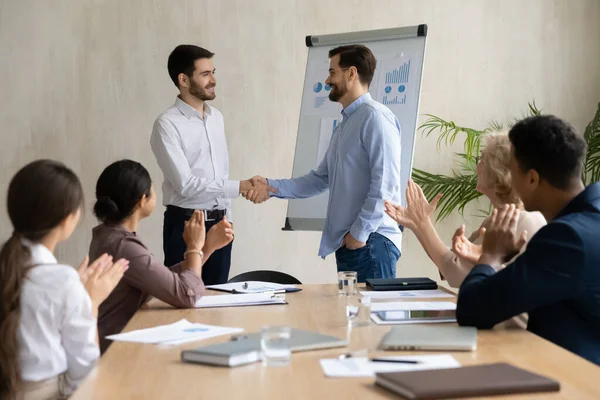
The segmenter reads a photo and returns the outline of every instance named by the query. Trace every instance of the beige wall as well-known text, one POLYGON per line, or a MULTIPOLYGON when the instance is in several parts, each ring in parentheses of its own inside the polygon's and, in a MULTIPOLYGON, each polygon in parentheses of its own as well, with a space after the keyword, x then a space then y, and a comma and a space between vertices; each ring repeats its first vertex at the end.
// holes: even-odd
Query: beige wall
MULTIPOLYGON (((218 98, 212 103, 225 115, 232 176, 243 179, 255 174, 287 178, 291 172, 307 50, 303 36, 427 23, 430 27, 422 91, 421 112, 437 114, 474 127, 483 127, 490 119, 501 120, 516 116, 533 97, 539 106, 570 121, 580 130, 591 118, 600 97, 600 0, 460 0, 449 1, 415 0, 253 0, 138 0, 2 0, 0 7, 0 144, 0 195, 4 200, 9 179, 24 163, 40 157, 61 159, 80 174, 87 194, 87 216, 71 240, 59 249, 59 259, 75 263, 85 255, 95 221, 91 212, 95 181, 106 164, 126 156, 144 163, 158 184, 163 179, 148 145, 153 118, 173 102, 176 92, 166 73, 166 58, 174 46, 183 42, 202 45, 217 53, 215 62, 218 73, 218 98)), ((306 282, 324 282, 336 279, 333 256, 323 261, 316 256, 320 234, 280 232, 286 211, 286 202, 276 200, 256 207, 240 199, 234 201, 236 230, 232 274, 260 267, 288 271, 306 282)), ((405 235, 398 275, 427 275, 436 278, 435 270, 410 232, 405 235)), ((414 166, 437 172, 448 172, 452 163, 449 149, 437 156, 434 140, 417 137, 414 166)), ((162 207, 141 225, 140 234, 157 256, 161 257, 162 207)), ((440 235, 447 240, 462 219, 458 214, 440 225, 440 235)), ((0 238, 5 238, 12 232, 4 205, 0 212, 0 238)), ((468 226, 478 221, 468 216, 468 226)))

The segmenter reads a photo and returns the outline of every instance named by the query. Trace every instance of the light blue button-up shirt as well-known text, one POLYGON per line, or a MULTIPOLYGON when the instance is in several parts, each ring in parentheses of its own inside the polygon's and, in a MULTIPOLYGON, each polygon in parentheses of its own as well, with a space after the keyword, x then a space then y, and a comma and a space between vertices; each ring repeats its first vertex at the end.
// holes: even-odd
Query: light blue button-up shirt
POLYGON ((344 236, 349 232, 355 239, 366 243, 370 234, 376 232, 390 239, 400 251, 401 247, 401 232, 397 224, 385 213, 384 200, 388 199, 396 203, 400 203, 401 131, 398 120, 391 110, 371 98, 370 93, 365 93, 342 111, 342 121, 334 130, 330 144, 324 159, 316 169, 303 176, 291 179, 273 180, 269 178, 269 184, 279 191, 273 196, 286 199, 309 198, 329 189, 329 198, 325 223, 318 255, 324 258, 341 247, 344 236))

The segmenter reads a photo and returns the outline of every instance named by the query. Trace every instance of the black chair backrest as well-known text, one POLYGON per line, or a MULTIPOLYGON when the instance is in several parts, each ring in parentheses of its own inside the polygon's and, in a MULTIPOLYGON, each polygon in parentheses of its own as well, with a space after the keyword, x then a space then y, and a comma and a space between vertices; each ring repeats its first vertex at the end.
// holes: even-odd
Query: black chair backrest
POLYGON ((240 282, 249 281, 259 281, 282 284, 301 284, 301 282, 296 278, 288 274, 279 271, 265 270, 259 270, 255 271, 251 271, 240 274, 230 279, 229 279, 228 283, 240 282))

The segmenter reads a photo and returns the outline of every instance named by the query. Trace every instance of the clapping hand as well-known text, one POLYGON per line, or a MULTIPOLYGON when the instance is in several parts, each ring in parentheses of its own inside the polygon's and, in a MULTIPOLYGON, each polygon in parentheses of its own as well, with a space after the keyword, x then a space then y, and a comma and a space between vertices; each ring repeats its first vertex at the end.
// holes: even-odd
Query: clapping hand
POLYGON ((205 253, 211 253, 215 251, 224 247, 234 240, 234 232, 232 223, 229 222, 225 216, 220 222, 212 226, 208 232, 205 245, 206 251, 205 253))
POLYGON ((205 223, 204 216, 204 212, 199 210, 195 210, 189 220, 185 222, 184 227, 183 238, 186 244, 188 250, 201 250, 205 244, 206 236, 205 223))
POLYGON ((405 207, 398 205, 386 200, 385 203, 385 212, 400 225, 412 230, 413 232, 418 228, 420 224, 431 216, 435 210, 442 194, 437 194, 430 204, 426 198, 421 188, 412 179, 407 182, 406 197, 407 206, 405 207))
POLYGON ((490 265, 495 268, 500 268, 503 262, 517 254, 526 242, 527 238, 527 231, 523 231, 521 235, 517 235, 517 229, 520 210, 514 204, 506 205, 501 209, 493 209, 491 223, 484 236, 482 247, 482 254, 478 263, 490 265))
POLYGON ((104 253, 88 267, 89 257, 86 257, 79 267, 78 271, 81 280, 92 301, 93 305, 97 307, 107 298, 119 282, 129 265, 129 260, 121 259, 113 263, 113 257, 104 253))
MULTIPOLYGON (((459 256, 464 259, 472 263, 472 264, 476 264, 481 256, 482 252, 482 246, 472 243, 469 239, 465 237, 465 226, 461 225, 456 231, 452 239, 452 251, 459 256)), ((485 233, 486 229, 482 227, 478 231, 478 237, 483 237, 485 233)))

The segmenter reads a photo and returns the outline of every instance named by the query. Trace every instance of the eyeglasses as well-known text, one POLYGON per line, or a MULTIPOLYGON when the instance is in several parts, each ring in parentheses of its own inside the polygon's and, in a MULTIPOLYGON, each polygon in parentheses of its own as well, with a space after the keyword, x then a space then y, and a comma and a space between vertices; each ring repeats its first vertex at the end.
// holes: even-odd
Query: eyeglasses
POLYGON ((349 68, 348 66, 347 68, 331 69, 329 71, 329 76, 330 78, 333 77, 336 70, 340 70, 340 71, 344 70, 348 70, 349 68))

